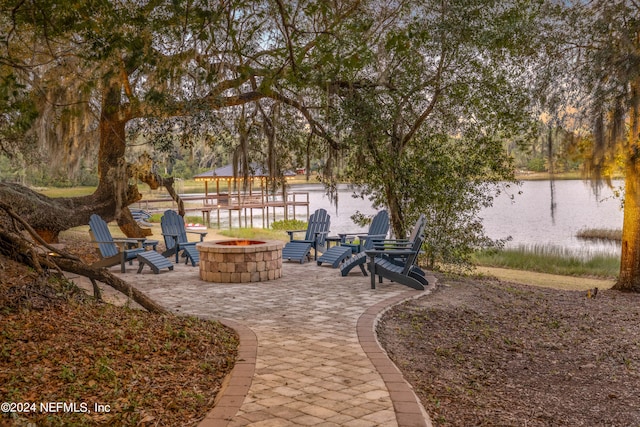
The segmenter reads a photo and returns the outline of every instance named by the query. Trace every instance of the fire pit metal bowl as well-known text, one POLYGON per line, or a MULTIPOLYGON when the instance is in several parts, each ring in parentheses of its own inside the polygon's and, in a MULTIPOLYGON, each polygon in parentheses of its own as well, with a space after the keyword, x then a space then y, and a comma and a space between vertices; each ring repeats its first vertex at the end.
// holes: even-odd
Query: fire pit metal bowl
POLYGON ((283 241, 264 241, 235 239, 233 240, 214 241, 198 243, 196 247, 200 253, 199 273, 201 279, 208 282, 225 283, 244 283, 264 281, 280 278, 282 274, 282 253, 283 241))

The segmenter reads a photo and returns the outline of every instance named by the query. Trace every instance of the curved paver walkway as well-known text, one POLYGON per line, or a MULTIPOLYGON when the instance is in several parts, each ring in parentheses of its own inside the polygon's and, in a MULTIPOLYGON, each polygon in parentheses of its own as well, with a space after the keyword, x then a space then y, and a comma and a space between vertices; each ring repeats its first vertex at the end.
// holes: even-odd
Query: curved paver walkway
POLYGON ((215 409, 210 412, 200 426, 353 426, 430 426, 429 417, 400 373, 379 347, 374 334, 375 319, 383 310, 403 300, 425 294, 387 281, 371 290, 369 278, 358 274, 342 278, 337 270, 313 264, 284 263, 282 279, 252 284, 216 284, 199 281, 197 268, 179 265, 175 271, 154 275, 149 272, 133 276, 127 274, 124 278, 135 278, 136 286, 162 305, 174 312, 221 320, 239 333, 241 341, 238 361, 223 392, 219 395, 215 409))

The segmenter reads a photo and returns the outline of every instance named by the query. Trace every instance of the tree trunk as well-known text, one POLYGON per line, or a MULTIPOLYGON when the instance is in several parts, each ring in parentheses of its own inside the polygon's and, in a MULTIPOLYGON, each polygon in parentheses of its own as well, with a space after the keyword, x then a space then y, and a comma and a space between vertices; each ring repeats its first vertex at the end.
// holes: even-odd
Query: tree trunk
POLYGON ((153 189, 160 185, 165 185, 174 199, 178 201, 182 215, 184 215, 184 206, 172 187, 173 179, 163 179, 152 173, 150 166, 140 167, 133 167, 125 162, 126 141, 125 136, 125 126, 129 118, 122 112, 119 85, 108 87, 103 95, 102 112, 99 123, 100 131, 100 144, 98 162, 99 183, 95 192, 88 196, 65 198, 49 198, 18 184, 0 183, 0 200, 14 209, 46 242, 53 243, 58 242, 59 233, 71 228, 88 224, 91 214, 98 214, 106 221, 118 220, 119 226, 128 237, 143 237, 149 233, 138 226, 126 207, 142 198, 135 181, 139 179, 148 183, 153 189))
POLYGON ((126 143, 125 127, 129 117, 121 111, 121 94, 120 85, 107 85, 103 91, 101 111, 99 126, 100 143, 98 157, 98 163, 99 185, 94 194, 99 198, 109 200, 105 220, 109 221, 119 217, 120 209, 142 198, 138 190, 137 185, 129 184, 129 179, 133 177, 133 172, 125 161, 126 143))
POLYGON ((621 261, 619 277, 613 289, 625 291, 640 292, 640 169, 640 134, 640 79, 636 79, 631 86, 633 100, 630 110, 630 123, 625 170, 625 190, 623 222, 622 240, 621 261))
POLYGON ((119 89, 112 89, 116 94, 105 94, 102 107, 105 112, 100 116, 99 186, 92 195, 68 198, 49 198, 18 184, 0 183, 0 200, 11 207, 47 242, 57 242, 59 233, 70 228, 88 224, 90 215, 94 213, 101 215, 107 222, 116 218, 120 209, 141 198, 136 186, 128 184, 129 176, 125 159, 125 120, 119 113, 119 89))
POLYGON ((394 188, 393 187, 394 183, 390 182, 385 185, 386 201, 387 201, 390 219, 391 229, 396 239, 404 239, 406 235, 407 226, 404 221, 405 221, 402 207, 394 188))
POLYGON ((634 164, 630 164, 626 167, 625 176, 625 187, 624 214, 622 238, 621 263, 619 277, 613 289, 628 291, 640 292, 640 185, 638 169, 634 164))

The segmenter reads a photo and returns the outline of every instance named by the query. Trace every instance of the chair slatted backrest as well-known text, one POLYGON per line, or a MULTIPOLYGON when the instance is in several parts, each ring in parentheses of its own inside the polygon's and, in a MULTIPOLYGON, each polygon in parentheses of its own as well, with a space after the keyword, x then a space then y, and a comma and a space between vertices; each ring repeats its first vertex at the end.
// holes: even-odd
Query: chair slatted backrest
POLYGON ((97 214, 92 214, 89 223, 90 231, 94 239, 97 243, 99 251, 103 258, 108 258, 118 254, 118 249, 113 240, 113 238, 106 222, 97 214))
POLYGON ((309 241, 313 241, 316 239, 316 235, 318 232, 317 244, 320 246, 324 246, 325 240, 328 233, 330 229, 330 216, 325 209, 317 209, 309 218, 308 225, 305 237, 305 240, 309 241))
POLYGON ((183 243, 188 242, 184 220, 179 214, 172 210, 166 210, 161 219, 161 229, 164 236, 165 245, 168 250, 175 246, 175 240, 169 236, 173 235, 177 236, 177 243, 183 243))
POLYGON ((414 225, 408 238, 406 239, 401 238, 399 239, 391 239, 387 240, 383 239, 373 239, 372 244, 373 248, 381 249, 390 248, 394 246, 397 248, 402 247, 406 248, 412 245, 413 242, 419 237, 424 238, 423 234, 426 226, 426 216, 422 213, 414 225))
POLYGON ((423 237, 423 235, 426 225, 426 216, 422 213, 416 222, 409 236, 408 240, 409 242, 413 242, 416 238, 421 237, 423 237))
POLYGON ((389 215, 387 210, 381 210, 376 214, 372 220, 370 227, 367 234, 370 236, 375 236, 375 238, 365 238, 364 244, 362 246, 362 250, 368 250, 373 248, 375 240, 384 239, 388 232, 390 226, 389 215))
POLYGON ((423 238, 420 233, 413 241, 410 249, 413 253, 407 256, 402 273, 404 275, 408 275, 410 271, 415 264, 421 248, 423 242, 423 238))

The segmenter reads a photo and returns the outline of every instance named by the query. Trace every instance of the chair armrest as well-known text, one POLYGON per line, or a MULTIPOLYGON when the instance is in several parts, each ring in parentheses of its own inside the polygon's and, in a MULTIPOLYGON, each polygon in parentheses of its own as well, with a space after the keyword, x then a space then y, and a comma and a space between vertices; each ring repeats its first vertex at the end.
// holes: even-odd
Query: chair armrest
POLYGON ((90 241, 90 243, 103 244, 114 244, 120 246, 124 248, 125 246, 128 242, 125 240, 119 240, 113 239, 115 240, 104 241, 100 241, 94 240, 90 241))
MULTIPOLYGON (((104 241, 91 240, 90 243, 121 243, 119 242, 114 241, 116 240, 104 241)), ((120 242, 123 243, 125 242, 120 242)))
POLYGON ((323 232, 315 232, 314 235, 314 241, 317 241, 320 235, 322 235, 327 236, 330 232, 331 231, 327 231, 323 232))
POLYGON ((296 233, 306 232, 308 230, 304 229, 306 230, 288 230, 286 231, 288 234, 291 242, 293 239, 293 234, 296 233))
POLYGON ((375 243, 376 242, 382 241, 386 238, 386 234, 373 235, 369 234, 365 234, 363 235, 359 235, 357 236, 359 240, 364 241, 369 241, 373 242, 374 245, 375 243))
POLYGON ((384 239, 375 239, 379 242, 387 243, 394 244, 392 243, 403 244, 407 244, 411 243, 411 241, 407 239, 386 239, 382 238, 384 239))
POLYGON ((173 241, 177 243, 178 238, 178 234, 170 233, 160 233, 164 236, 169 237, 174 240, 173 241))
POLYGON ((135 239, 133 242, 131 239, 115 239, 108 241, 97 241, 93 240, 89 243, 102 244, 113 244, 119 247, 119 251, 122 255, 126 252, 138 251, 139 250, 145 250, 142 246, 131 247, 130 244, 135 243, 135 239))
POLYGON ((192 231, 186 230, 187 233, 195 234, 199 234, 200 236, 200 241, 202 242, 204 238, 208 233, 209 232, 204 232, 192 231))
POLYGON ((380 250, 386 250, 384 249, 390 250, 406 248, 412 246, 413 242, 407 240, 381 239, 373 239, 373 245, 375 249, 380 250))
POLYGON ((364 252, 368 255, 376 256, 374 255, 412 255, 419 252, 419 251, 404 250, 398 249, 386 250, 372 249, 364 252))
POLYGON ((338 233, 338 236, 342 238, 343 242, 347 237, 354 237, 358 236, 363 232, 354 232, 352 233, 338 233))
POLYGON ((292 239, 294 240, 290 240, 290 242, 299 243, 307 243, 314 244, 315 242, 315 240, 310 240, 292 239))
POLYGON ((120 244, 124 243, 128 249, 134 247, 142 247, 142 242, 147 239, 144 237, 140 238, 113 238, 114 242, 120 244))
POLYGON ((357 237, 381 241, 387 240, 391 240, 389 239, 385 239, 386 235, 387 234, 382 234, 374 235, 370 234, 366 234, 364 235, 360 235, 357 237))
POLYGON ((377 250, 373 249, 375 250, 369 250, 365 251, 366 255, 372 257, 379 255, 404 256, 407 256, 412 255, 418 253, 418 251, 408 250, 377 250))

